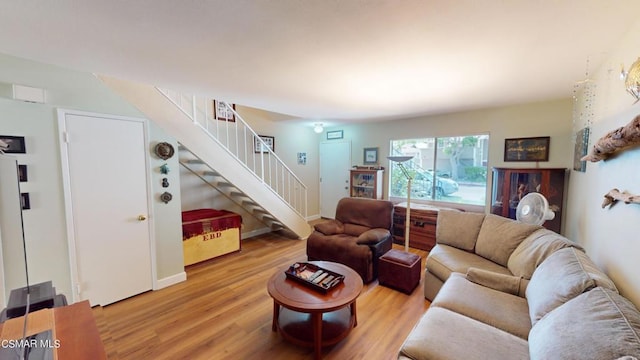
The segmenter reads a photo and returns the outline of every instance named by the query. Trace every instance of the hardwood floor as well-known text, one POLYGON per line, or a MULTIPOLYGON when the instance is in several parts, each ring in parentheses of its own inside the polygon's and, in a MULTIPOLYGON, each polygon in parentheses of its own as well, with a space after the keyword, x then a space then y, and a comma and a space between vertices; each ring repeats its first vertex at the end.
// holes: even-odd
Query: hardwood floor
MULTIPOLYGON (((279 334, 271 331, 273 302, 267 292, 266 285, 269 278, 275 271, 283 271, 293 262, 306 260, 306 241, 295 240, 272 233, 243 241, 241 252, 186 267, 188 281, 157 291, 148 292, 105 307, 95 307, 93 310, 109 359, 313 359, 313 349, 294 345, 283 340, 279 334)), ((423 298, 422 281, 410 296, 379 285, 376 281, 366 286, 357 301, 358 324, 345 340, 333 346, 323 348, 324 359, 394 359, 401 344, 430 303, 423 298)), ((423 258, 422 268, 427 251, 410 249, 423 258)))

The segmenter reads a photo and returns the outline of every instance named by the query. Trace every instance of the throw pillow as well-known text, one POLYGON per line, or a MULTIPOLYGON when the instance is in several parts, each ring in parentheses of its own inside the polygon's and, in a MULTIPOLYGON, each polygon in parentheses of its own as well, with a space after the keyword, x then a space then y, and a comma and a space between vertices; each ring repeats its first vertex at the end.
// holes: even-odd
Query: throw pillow
POLYGON ((486 287, 503 292, 518 296, 524 297, 526 281, 519 277, 502 274, 497 273, 482 269, 472 267, 467 270, 466 276, 467 280, 486 287))

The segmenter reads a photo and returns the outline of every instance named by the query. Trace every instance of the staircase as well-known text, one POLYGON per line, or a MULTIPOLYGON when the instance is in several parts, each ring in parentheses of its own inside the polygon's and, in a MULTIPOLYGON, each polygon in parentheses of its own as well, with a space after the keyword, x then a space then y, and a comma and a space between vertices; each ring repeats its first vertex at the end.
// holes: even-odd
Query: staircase
POLYGON ((213 118, 213 100, 192 95, 156 88, 152 86, 100 75, 99 77, 105 84, 132 104, 180 143, 178 154, 181 165, 260 220, 273 230, 288 229, 301 238, 306 238, 311 230, 307 220, 307 188, 300 180, 235 111, 229 105, 223 104, 228 114, 233 114, 235 121, 222 121, 213 118))

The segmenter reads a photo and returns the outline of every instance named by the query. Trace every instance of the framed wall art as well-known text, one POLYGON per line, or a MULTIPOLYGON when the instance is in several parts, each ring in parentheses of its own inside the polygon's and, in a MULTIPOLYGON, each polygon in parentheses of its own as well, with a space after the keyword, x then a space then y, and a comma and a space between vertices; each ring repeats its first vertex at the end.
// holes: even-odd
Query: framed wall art
POLYGON ((363 163, 367 165, 372 164, 378 164, 378 148, 376 147, 374 148, 364 148, 363 161, 363 163))
POLYGON ((589 134, 589 128, 585 127, 577 132, 575 142, 573 168, 576 171, 582 172, 586 172, 586 161, 581 161, 581 158, 587 155, 588 150, 589 134))
POLYGON ((259 135, 258 137, 254 137, 254 152, 257 153, 264 153, 269 152, 269 148, 271 151, 275 151, 275 138, 272 136, 267 136, 259 135), (264 145, 260 140, 261 138, 264 143, 264 145), (266 143, 266 148, 265 146, 266 143))
MULTIPOLYGON (((235 116, 233 112, 228 109, 224 102, 213 100, 213 118, 219 120, 224 121, 235 122, 235 116)), ((234 112, 236 108, 235 104, 228 104, 233 108, 234 112)))
POLYGON ((21 193, 20 195, 21 203, 21 207, 23 210, 27 210, 31 209, 30 198, 29 193, 21 193))
POLYGON ((25 138, 20 136, 16 136, 0 135, 0 150, 4 151, 4 153, 25 154, 26 152, 25 142, 25 138))
POLYGON ((550 137, 537 137, 519 138, 505 139, 504 152, 504 162, 517 161, 549 161, 549 157, 550 137))
POLYGON ((18 174, 19 182, 27 182, 28 180, 27 169, 27 165, 18 165, 18 174))
POLYGON ((344 133, 343 135, 343 130, 338 130, 334 131, 327 131, 326 135, 327 139, 327 140, 342 139, 343 139, 344 133))
POLYGON ((302 165, 306 165, 307 163, 307 153, 305 152, 301 152, 297 153, 297 164, 302 165))

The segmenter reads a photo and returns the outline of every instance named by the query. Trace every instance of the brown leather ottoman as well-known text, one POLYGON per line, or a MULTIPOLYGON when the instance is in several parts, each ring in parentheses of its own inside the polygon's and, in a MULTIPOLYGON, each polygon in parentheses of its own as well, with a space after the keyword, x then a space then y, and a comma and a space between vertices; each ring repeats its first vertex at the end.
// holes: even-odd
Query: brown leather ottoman
POLYGON ((421 257, 415 254, 398 250, 392 249, 379 258, 379 281, 380 285, 386 286, 403 292, 410 295, 420 282, 421 272, 421 257))

